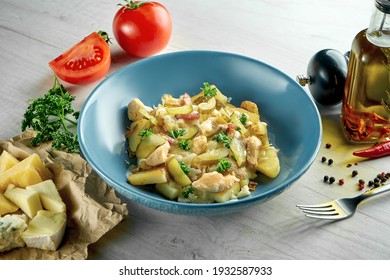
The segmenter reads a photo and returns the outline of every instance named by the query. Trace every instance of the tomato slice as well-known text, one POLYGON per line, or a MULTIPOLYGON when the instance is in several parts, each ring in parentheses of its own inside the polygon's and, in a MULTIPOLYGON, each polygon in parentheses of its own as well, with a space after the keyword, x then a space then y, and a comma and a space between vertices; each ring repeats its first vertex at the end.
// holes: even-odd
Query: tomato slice
POLYGON ((54 72, 60 79, 73 84, 85 84, 97 81, 105 76, 108 71, 111 64, 111 57, 109 45, 97 32, 94 32, 89 35, 49 63, 49 65, 54 72))

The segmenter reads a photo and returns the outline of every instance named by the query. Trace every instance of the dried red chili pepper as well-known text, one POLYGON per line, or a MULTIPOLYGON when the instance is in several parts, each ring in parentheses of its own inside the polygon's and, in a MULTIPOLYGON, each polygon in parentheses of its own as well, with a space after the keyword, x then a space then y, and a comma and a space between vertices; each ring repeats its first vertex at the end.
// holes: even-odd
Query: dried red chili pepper
POLYGON ((385 156, 390 155, 390 141, 385 141, 387 142, 380 143, 370 148, 360 150, 353 152, 353 155, 363 157, 372 158, 376 158, 385 156))

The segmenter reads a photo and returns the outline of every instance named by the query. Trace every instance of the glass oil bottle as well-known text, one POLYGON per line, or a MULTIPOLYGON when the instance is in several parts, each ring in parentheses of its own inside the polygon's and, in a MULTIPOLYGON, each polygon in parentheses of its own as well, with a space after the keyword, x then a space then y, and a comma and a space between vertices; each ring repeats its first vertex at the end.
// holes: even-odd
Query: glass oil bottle
POLYGON ((346 137, 350 142, 357 143, 373 143, 385 141, 390 139, 390 0, 375 0, 375 8, 368 28, 359 32, 353 40, 349 60, 347 76, 345 84, 341 118, 343 131, 346 137))

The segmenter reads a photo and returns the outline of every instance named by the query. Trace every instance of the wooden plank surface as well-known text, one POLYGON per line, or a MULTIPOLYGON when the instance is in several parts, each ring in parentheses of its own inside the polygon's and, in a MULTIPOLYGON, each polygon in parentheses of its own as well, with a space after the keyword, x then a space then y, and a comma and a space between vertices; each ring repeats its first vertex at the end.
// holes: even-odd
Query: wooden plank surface
MULTIPOLYGON (((126 200, 130 214, 128 218, 90 247, 90 259, 390 259, 390 196, 385 194, 362 204, 353 218, 340 222, 319 221, 306 218, 294 205, 299 204, 317 203, 340 197, 358 195, 356 179, 351 177, 351 171, 356 168, 362 178, 368 179, 383 171, 390 172, 389 158, 366 161, 352 157, 351 153, 357 147, 346 143, 341 133, 339 121, 340 105, 333 108, 320 108, 324 132, 321 149, 314 163, 305 175, 283 194, 265 203, 239 213, 215 218, 180 216, 155 211, 126 200), (345 186, 323 184, 322 179, 326 174, 345 179, 345 186), (333 159, 334 163, 330 166, 320 162, 322 156, 333 159), (332 143, 332 149, 325 149, 325 143, 332 143), (348 169, 348 162, 354 165, 348 169)), ((218 50, 242 54, 265 62, 281 70, 294 79, 297 74, 306 74, 307 64, 313 54, 322 49, 331 48, 344 52, 348 51, 355 34, 367 27, 373 7, 373 1, 359 0, 331 1, 285 0, 274 1, 262 0, 232 1, 228 0, 209 1, 202 0, 162 1, 171 13, 174 26, 172 38, 169 45, 162 53, 183 50, 218 50)), ((113 17, 118 8, 115 1, 57 1, 1 0, 0 5, 0 121, 0 139, 7 139, 20 133, 20 124, 29 99, 39 97, 52 86, 53 76, 47 63, 78 41, 93 31, 103 29, 112 34, 111 26, 113 17)), ((115 42, 111 47, 113 60, 109 74, 134 61, 132 57, 124 53, 115 42)), ((85 99, 97 83, 81 86, 65 84, 69 91, 76 96, 76 108, 80 109, 85 99)))

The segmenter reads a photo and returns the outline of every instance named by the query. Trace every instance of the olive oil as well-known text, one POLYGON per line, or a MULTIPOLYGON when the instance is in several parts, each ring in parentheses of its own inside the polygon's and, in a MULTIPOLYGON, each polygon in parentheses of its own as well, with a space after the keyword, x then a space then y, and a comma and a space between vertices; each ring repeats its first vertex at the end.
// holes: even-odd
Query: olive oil
POLYGON ((380 9, 377 4, 388 5, 390 10, 390 1, 376 0, 378 13, 374 13, 369 28, 358 33, 352 43, 344 92, 341 120, 343 129, 347 139, 355 143, 373 143, 390 139, 390 29, 385 28, 387 23, 390 27, 390 16, 387 10, 380 9))

